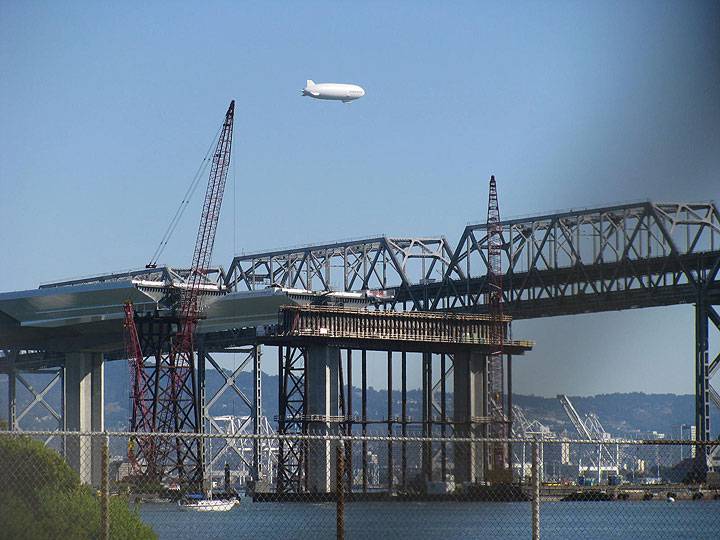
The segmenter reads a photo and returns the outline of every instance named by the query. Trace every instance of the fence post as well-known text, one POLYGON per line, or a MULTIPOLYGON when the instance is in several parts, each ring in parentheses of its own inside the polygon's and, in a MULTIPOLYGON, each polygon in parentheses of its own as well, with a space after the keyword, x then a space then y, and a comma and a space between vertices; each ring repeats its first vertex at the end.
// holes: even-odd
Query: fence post
POLYGON ((103 540, 109 540, 110 536, 109 507, 109 437, 105 433, 102 437, 101 462, 101 485, 100 502, 101 506, 100 519, 100 538, 103 540))
POLYGON ((543 443, 535 439, 532 444, 532 497, 531 501, 532 507, 532 536, 533 540, 539 540, 540 536, 540 450, 539 445, 543 443))
POLYGON ((344 520, 344 446, 342 438, 339 442, 337 449, 336 468, 336 495, 337 493, 336 512, 337 540, 344 540, 344 534, 345 525, 344 520))

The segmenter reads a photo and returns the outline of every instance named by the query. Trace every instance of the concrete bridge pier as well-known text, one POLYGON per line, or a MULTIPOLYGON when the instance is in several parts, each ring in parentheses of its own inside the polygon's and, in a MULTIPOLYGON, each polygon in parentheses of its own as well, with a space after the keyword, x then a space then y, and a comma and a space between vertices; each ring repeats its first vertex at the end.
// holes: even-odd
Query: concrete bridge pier
MULTIPOLYGON (((307 433, 311 435, 336 435, 340 434, 338 419, 339 405, 338 401, 339 387, 340 348, 323 345, 311 345, 306 350, 306 379, 307 433)), ((307 490, 312 493, 323 493, 332 492, 335 488, 337 444, 335 441, 319 441, 308 441, 307 450, 307 490)))
MULTIPOLYGON (((104 359, 102 353, 70 353, 65 356, 64 379, 65 429, 69 431, 86 432, 104 432, 104 359)), ((81 481, 99 488, 101 477, 101 459, 102 441, 100 437, 80 436, 68 436, 66 443, 66 454, 68 462, 79 473, 81 481)))
MULTIPOLYGON (((486 436, 484 428, 480 421, 488 416, 486 355, 475 352, 459 352, 455 354, 453 376, 454 391, 453 396, 453 406, 456 438, 476 438, 486 436)), ((476 483, 485 479, 485 445, 480 443, 454 443, 455 482, 459 483, 476 483)))

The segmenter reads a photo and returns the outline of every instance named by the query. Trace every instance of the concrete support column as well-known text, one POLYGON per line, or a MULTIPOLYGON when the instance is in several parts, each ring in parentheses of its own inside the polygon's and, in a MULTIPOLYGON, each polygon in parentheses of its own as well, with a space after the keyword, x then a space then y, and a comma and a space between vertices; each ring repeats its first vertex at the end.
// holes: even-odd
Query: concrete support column
MULTIPOLYGON (((64 383, 65 421, 67 430, 81 432, 104 431, 104 361, 101 353, 72 353, 66 355, 64 383)), ((71 437, 67 441, 67 457, 70 464, 79 474, 82 482, 99 486, 101 478, 102 441, 100 436, 94 440, 89 437, 71 437)))
MULTIPOLYGON (((104 359, 102 353, 94 353, 90 361, 91 363, 91 430, 94 432, 101 432, 105 431, 104 420, 104 359)), ((102 455, 104 442, 102 437, 93 437, 91 444, 91 468, 92 466, 91 479, 92 485, 96 487, 100 487, 102 480, 102 455)))
MULTIPOLYGON (((308 435, 339 435, 339 424, 328 417, 337 417, 338 412, 340 349, 323 345, 312 345, 306 351, 306 395, 307 413, 312 420, 308 424, 308 435)), ((335 488, 335 464, 337 443, 329 441, 309 441, 307 446, 308 450, 306 458, 307 468, 307 487, 310 492, 321 493, 332 492, 335 488)))
MULTIPOLYGON (((484 436, 482 426, 476 421, 481 417, 486 416, 487 406, 486 367, 486 356, 476 353, 455 353, 453 376, 454 391, 453 396, 453 413, 456 424, 456 436, 460 438, 475 438, 484 436)), ((468 482, 473 483, 484 480, 485 476, 484 464, 485 458, 484 444, 466 443, 456 443, 454 451, 455 475, 455 481, 459 483, 468 482)))

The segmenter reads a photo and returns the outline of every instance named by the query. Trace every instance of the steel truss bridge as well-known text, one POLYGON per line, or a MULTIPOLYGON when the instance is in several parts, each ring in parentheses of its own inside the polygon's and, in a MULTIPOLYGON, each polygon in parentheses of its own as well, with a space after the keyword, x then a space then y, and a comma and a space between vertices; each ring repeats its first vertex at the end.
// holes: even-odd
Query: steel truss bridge
MULTIPOLYGON (((517 320, 679 304, 695 304, 695 379, 697 439, 710 439, 710 402, 720 405, 720 397, 709 381, 720 367, 720 353, 710 354, 709 332, 720 330, 720 215, 714 203, 662 203, 643 202, 508 220, 502 223, 502 240, 504 311, 517 320)), ((485 224, 468 225, 455 247, 444 237, 402 238, 384 236, 236 256, 226 270, 220 268, 209 277, 204 293, 230 305, 246 292, 269 298, 279 289, 292 300, 314 303, 370 304, 380 311, 445 311, 478 315, 486 313, 488 232, 485 224)), ((345 334, 335 339, 344 340, 345 375, 341 363, 338 384, 341 418, 334 420, 350 434, 358 426, 364 435, 371 424, 386 424, 388 435, 421 427, 423 435, 467 434, 457 415, 490 415, 491 411, 459 412, 447 392, 471 375, 467 361, 456 363, 456 352, 423 347, 387 349, 367 337, 345 334), (387 419, 373 420, 366 416, 367 350, 387 350, 388 382, 393 380, 393 350, 401 354, 402 411, 397 411, 388 392, 387 419), (422 353, 423 392, 422 419, 409 419, 406 407, 406 366, 409 354, 422 353), (352 358, 362 362, 360 419, 353 417, 352 392, 341 391, 352 387, 352 358)), ((287 336, 260 335, 253 322, 223 330, 224 318, 213 319, 213 306, 199 328, 198 373, 203 423, 211 423, 211 407, 224 392, 236 393, 259 430, 261 385, 260 371, 261 345, 277 345, 280 376, 280 432, 303 432, 317 423, 306 411, 306 350, 287 336), (215 352, 242 351, 244 361, 230 375, 218 369, 225 380, 220 389, 206 397, 203 381, 206 362, 219 368, 215 352), (235 383, 238 376, 249 365, 255 374, 253 396, 246 396, 235 383)), ((78 341, 121 345, 120 321, 94 312, 87 318, 100 317, 89 335, 64 334, 52 321, 47 328, 2 328, 8 319, 0 302, 0 346, 12 350, 0 356, 0 368, 13 380, 9 415, 15 425, 34 406, 45 406, 55 418, 63 415, 45 399, 49 391, 60 379, 52 377, 46 388, 32 388, 20 375, 18 379, 31 392, 31 402, 20 412, 15 411, 14 381, 20 370, 43 370, 50 375, 64 363, 62 351, 73 350, 78 341), (11 338, 22 330, 36 346, 11 338), (51 351, 48 343, 68 345, 51 351), (21 355, 17 349, 35 349, 21 355)), ((101 285, 109 290, 127 281, 136 306, 147 310, 168 305, 185 284, 187 272, 160 268, 53 284, 44 288, 101 285)), ((294 448, 280 448, 278 477, 288 485, 297 484, 302 458, 294 448)), ((423 465, 430 480, 437 469, 444 480, 449 467, 445 443, 423 449, 423 465)), ((508 353, 507 421, 512 422, 511 357, 508 353)), ((123 357, 109 348, 104 349, 105 357, 123 357)), ((363 462, 363 486, 367 486, 367 464, 363 462)), ((394 453, 389 443, 388 462, 392 465, 394 453)), ((279 303, 272 313, 276 324, 279 303)), ((400 462, 408 460, 403 447, 400 462)))
MULTIPOLYGON (((578 210, 503 221, 504 310, 516 320, 681 304, 695 304, 695 379, 697 436, 701 441, 710 439, 710 401, 720 407, 720 397, 709 381, 720 368, 720 353, 709 357, 709 329, 720 331, 720 315, 715 306, 720 305, 720 215, 715 203, 655 203, 650 201, 578 210)), ((388 292, 382 306, 386 309, 486 312, 488 233, 486 224, 467 225, 454 250, 445 237, 411 238, 380 237, 236 256, 223 280, 230 290, 254 290, 274 284, 320 291, 360 291, 376 288, 388 292)))

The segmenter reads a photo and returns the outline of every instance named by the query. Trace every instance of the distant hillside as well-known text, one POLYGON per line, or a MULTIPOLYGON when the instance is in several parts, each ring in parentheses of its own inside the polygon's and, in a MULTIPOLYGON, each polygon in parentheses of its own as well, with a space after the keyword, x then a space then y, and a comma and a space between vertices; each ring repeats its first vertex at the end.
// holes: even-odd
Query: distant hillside
MULTIPOLYGON (((694 424, 694 395, 628 393, 618 393, 584 397, 570 397, 579 414, 596 413, 606 430, 614 436, 625 437, 639 437, 652 431, 663 433, 669 438, 679 438, 681 424, 694 424)), ((123 362, 107 362, 106 367, 106 425, 109 430, 127 430, 129 403, 127 365, 123 362)), ((528 419, 536 419, 558 433, 565 431, 572 436, 577 434, 557 399, 514 394, 514 403, 521 407, 528 419)), ((263 413, 272 420, 277 415, 278 397, 278 376, 263 374, 263 413)), ((231 389, 213 405, 212 413, 216 415, 229 414, 248 414, 241 400, 231 389)), ((368 388, 368 417, 375 419, 387 418, 387 404, 385 392, 368 388)), ((408 415, 414 419, 421 418, 422 397, 419 390, 409 390, 408 395, 408 415)), ((216 370, 208 370, 206 375, 207 383, 208 400, 225 381, 216 370)), ((252 395, 252 375, 244 371, 236 382, 238 387, 249 399, 252 395)), ((50 420, 43 408, 38 408, 32 420, 37 427, 50 425, 50 420)), ((3 383, 0 387, 0 410, 7 411, 7 386, 3 383)), ((353 392, 353 408, 356 415, 360 415, 360 390, 356 387, 353 392)), ((400 415, 400 391, 393 391, 393 415, 400 415)), ((27 393, 18 389, 19 404, 28 399, 27 393)), ((59 402, 59 390, 48 396, 49 400, 59 402)), ((719 422, 714 422, 713 433, 717 436, 719 422)), ((717 419, 720 411, 713 409, 712 413, 717 419)), ((32 384, 33 376, 24 376, 32 384)))

